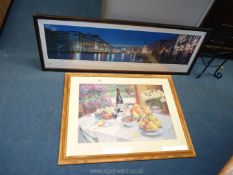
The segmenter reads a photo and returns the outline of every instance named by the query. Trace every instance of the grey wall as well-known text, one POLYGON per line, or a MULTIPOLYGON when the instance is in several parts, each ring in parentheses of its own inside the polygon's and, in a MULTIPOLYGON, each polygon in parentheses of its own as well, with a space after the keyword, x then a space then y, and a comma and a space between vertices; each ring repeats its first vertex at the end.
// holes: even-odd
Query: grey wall
POLYGON ((180 25, 193 26, 199 26, 212 4, 213 4, 214 0, 103 0, 103 4, 102 15, 103 18, 116 19, 128 20, 137 21, 150 22, 170 24, 180 25))

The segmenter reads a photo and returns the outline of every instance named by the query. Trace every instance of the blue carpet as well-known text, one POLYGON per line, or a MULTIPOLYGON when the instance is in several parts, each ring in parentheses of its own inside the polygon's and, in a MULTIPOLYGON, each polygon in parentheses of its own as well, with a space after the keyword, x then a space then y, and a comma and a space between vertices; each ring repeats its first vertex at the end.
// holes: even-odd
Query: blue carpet
POLYGON ((203 67, 201 60, 198 60, 193 70, 189 76, 174 76, 174 80, 183 110, 197 154, 197 158, 170 159, 126 162, 61 166, 57 165, 63 90, 64 73, 60 72, 45 72, 41 71, 38 51, 35 36, 32 15, 36 13, 45 13, 53 15, 65 15, 87 17, 100 17, 101 0, 42 0, 38 1, 28 0, 15 0, 13 4, 0 37, 0 175, 33 175, 55 174, 58 175, 67 174, 71 175, 82 174, 130 174, 126 171, 142 171, 147 175, 159 175, 168 174, 189 175, 196 174, 198 175, 217 174, 227 160, 233 153, 233 139, 232 135, 233 111, 233 91, 232 87, 233 83, 233 64, 231 61, 227 62, 223 69, 223 78, 218 80, 212 76, 213 68, 208 69, 204 76, 199 79, 194 79, 203 67), (115 169, 123 172, 121 173, 113 173, 115 169))

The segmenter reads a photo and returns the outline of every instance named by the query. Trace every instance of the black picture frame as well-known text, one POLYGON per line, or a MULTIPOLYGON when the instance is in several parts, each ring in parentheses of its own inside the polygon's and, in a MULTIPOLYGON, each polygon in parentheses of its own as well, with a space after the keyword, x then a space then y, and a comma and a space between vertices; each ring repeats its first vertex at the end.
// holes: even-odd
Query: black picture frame
POLYGON ((143 73, 174 74, 188 74, 190 73, 199 53, 211 30, 202 28, 161 24, 138 22, 117 20, 69 17, 37 14, 33 16, 36 35, 42 70, 63 71, 96 72, 103 72, 118 73, 122 72, 127 73, 143 73), (127 41, 129 35, 138 36, 143 34, 144 40, 148 39, 148 45, 146 42, 143 46, 141 40, 133 39, 132 43, 140 43, 137 45, 129 44, 125 47, 123 42, 127 41), (128 61, 112 61, 114 55, 119 56, 119 54, 124 55, 130 54, 132 55, 128 61), (101 35, 104 35, 108 37, 113 41, 118 40, 118 44, 105 41, 101 35), (114 40, 113 33, 116 32, 125 32, 124 35, 116 35, 114 40), (162 47, 165 54, 168 53, 164 58, 161 53, 154 50, 160 51, 162 47), (124 36, 122 41, 119 45, 119 36, 124 36), (149 43, 153 37, 158 38, 153 42, 149 43), (111 55, 111 60, 106 61, 107 59, 107 55, 111 55), (75 34, 79 35, 69 40, 70 36, 75 35, 75 34), (87 51, 84 50, 83 44, 86 45, 87 51), (77 59, 73 59, 74 55, 80 57, 77 59), (94 38, 88 40, 88 37, 98 37, 93 39, 94 38), (182 59, 177 54, 183 54, 182 59), (189 46, 194 50, 188 51, 189 46), (83 59, 83 58, 86 53, 86 57, 92 57, 83 59), (106 32, 110 31, 110 35, 106 34, 106 32), (88 31, 95 31, 92 33, 88 33, 88 31), (184 56, 188 53, 190 57, 184 56), (94 58, 96 53, 98 59, 94 58), (133 56, 137 58, 132 61, 133 56), (99 46, 99 51, 95 48, 99 46), (187 50, 182 51, 182 47, 187 50), (80 50, 76 50, 78 46, 80 50), (96 61, 96 60, 104 59, 100 61, 96 61), (104 45, 110 44, 107 46, 102 46, 104 45), (76 42, 75 44, 69 44, 76 42))

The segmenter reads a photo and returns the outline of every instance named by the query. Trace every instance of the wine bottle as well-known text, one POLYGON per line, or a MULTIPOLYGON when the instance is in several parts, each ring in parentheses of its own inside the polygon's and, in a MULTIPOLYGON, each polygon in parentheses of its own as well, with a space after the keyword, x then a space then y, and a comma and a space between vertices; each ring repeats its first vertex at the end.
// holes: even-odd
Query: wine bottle
POLYGON ((123 100, 121 96, 119 88, 116 88, 116 105, 118 109, 118 113, 119 112, 123 110, 120 108, 122 108, 123 100))

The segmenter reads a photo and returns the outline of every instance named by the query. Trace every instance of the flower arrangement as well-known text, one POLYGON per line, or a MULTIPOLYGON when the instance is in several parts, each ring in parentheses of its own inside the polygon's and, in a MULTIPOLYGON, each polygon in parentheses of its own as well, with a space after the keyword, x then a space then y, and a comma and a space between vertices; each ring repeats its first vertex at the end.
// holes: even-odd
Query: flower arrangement
POLYGON ((99 108, 109 107, 112 106, 112 102, 110 97, 108 95, 107 90, 105 86, 101 84, 81 84, 79 87, 79 94, 80 104, 83 108, 85 113, 90 113, 94 112, 99 108))
POLYGON ((151 90, 148 90, 141 94, 142 97, 146 104, 151 107, 152 106, 156 106, 161 107, 162 103, 165 103, 166 101, 165 96, 163 91, 159 90, 154 90, 155 89, 151 90))

